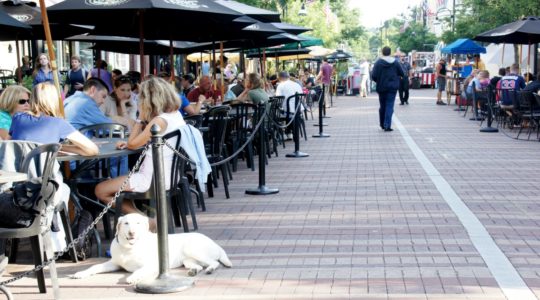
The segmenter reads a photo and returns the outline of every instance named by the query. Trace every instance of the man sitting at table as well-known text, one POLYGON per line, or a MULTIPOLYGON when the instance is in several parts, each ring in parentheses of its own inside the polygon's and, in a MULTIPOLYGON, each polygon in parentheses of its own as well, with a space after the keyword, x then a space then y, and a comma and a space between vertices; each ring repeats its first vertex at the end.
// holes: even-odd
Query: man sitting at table
POLYGON ((502 90, 501 95, 501 108, 505 109, 509 109, 513 108, 513 103, 514 97, 511 96, 509 92, 505 92, 504 90, 512 90, 515 92, 514 96, 516 96, 518 92, 524 88, 526 84, 524 79, 519 73, 519 65, 514 63, 511 67, 510 72, 503 77, 501 79, 499 83, 500 89, 502 90))
MULTIPOLYGON (((78 91, 73 95, 67 98, 64 103, 64 107, 65 119, 74 127, 78 130, 86 126, 98 124, 104 124, 114 123, 114 121, 106 116, 98 107, 105 101, 109 91, 107 85, 101 80, 97 78, 90 78, 85 83, 83 87, 83 91, 78 91)), ((128 173, 127 159, 124 157, 120 158, 121 161, 119 171, 118 168, 118 158, 112 157, 110 161, 111 168, 109 173, 114 177, 128 173)))
POLYGON ((105 100, 109 92, 107 85, 101 80, 97 78, 90 78, 85 83, 82 92, 78 91, 73 95, 67 98, 64 103, 65 119, 77 129, 90 125, 105 123, 114 123, 110 118, 106 117, 99 107, 105 100))
POLYGON ((194 88, 195 90, 194 81, 195 79, 193 75, 191 74, 186 74, 182 76, 181 82, 182 90, 181 94, 186 97, 194 88))
MULTIPOLYGON (((285 98, 282 108, 285 113, 287 113, 287 99, 292 96, 296 94, 296 93, 301 94, 303 93, 302 88, 299 84, 291 80, 290 81, 290 76, 288 72, 282 71, 278 75, 279 83, 276 89, 276 96, 284 96, 285 98)), ((289 114, 285 116, 287 119, 291 118, 294 114, 296 108, 294 98, 289 101, 289 114)), ((287 135, 287 139, 292 139, 290 133, 292 128, 292 124, 287 127, 286 131, 287 135)))
POLYGON ((220 94, 218 91, 212 89, 212 84, 211 80, 209 76, 202 76, 200 79, 199 86, 191 91, 187 96, 188 100, 192 103, 204 102, 209 104, 214 105, 220 94))

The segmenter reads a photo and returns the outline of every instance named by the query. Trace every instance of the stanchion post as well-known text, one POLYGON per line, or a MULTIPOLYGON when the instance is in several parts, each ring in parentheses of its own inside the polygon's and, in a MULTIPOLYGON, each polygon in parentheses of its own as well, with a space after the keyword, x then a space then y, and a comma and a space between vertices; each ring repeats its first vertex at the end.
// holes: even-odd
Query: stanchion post
POLYGON ((318 104, 319 104, 319 123, 317 124, 313 124, 313 126, 328 126, 328 124, 324 123, 323 124, 322 118, 331 118, 326 116, 326 110, 325 105, 326 107, 325 98, 325 86, 323 83, 322 90, 322 94, 318 104))
POLYGON ((151 127, 152 139, 152 148, 154 172, 153 176, 154 184, 154 196, 156 200, 157 218, 158 257, 159 265, 159 274, 157 278, 138 283, 135 288, 136 292, 151 294, 161 294, 179 292, 185 290, 193 285, 193 280, 179 278, 169 274, 169 259, 167 215, 168 211, 166 198, 165 181, 163 158, 163 141, 159 126, 155 124, 151 127))
MULTIPOLYGON (((294 96, 295 104, 295 111, 294 115, 295 117, 293 121, 293 137, 295 145, 295 150, 293 153, 287 154, 286 153, 286 157, 300 158, 301 157, 307 157, 310 155, 309 154, 301 152, 300 150, 299 131, 299 126, 301 115, 298 105, 300 100, 299 101, 299 97, 298 93, 294 96)), ((289 97, 287 100, 287 106, 290 108, 289 103, 292 98, 293 97, 289 97)))
MULTIPOLYGON (((312 135, 312 137, 317 138, 321 138, 330 137, 330 135, 323 133, 323 126, 327 125, 325 124, 323 124, 323 114, 322 109, 323 111, 324 103, 323 98, 319 99, 319 110, 318 112, 319 116, 319 120, 318 124, 315 124, 315 126, 319 126, 319 133, 317 134, 312 135)), ((324 97, 324 85, 323 88, 323 96, 321 97, 324 97)))
MULTIPOLYGON (((259 184, 257 188, 253 189, 249 189, 245 191, 246 194, 253 195, 264 195, 275 194, 279 192, 279 189, 274 188, 270 188, 265 185, 265 171, 266 147, 266 130, 265 121, 261 121, 263 122, 259 128, 259 143, 260 141, 258 157, 259 163, 259 184)), ((268 117, 268 114, 266 113, 265 104, 261 104, 258 108, 260 118, 259 121, 264 119, 268 117)))

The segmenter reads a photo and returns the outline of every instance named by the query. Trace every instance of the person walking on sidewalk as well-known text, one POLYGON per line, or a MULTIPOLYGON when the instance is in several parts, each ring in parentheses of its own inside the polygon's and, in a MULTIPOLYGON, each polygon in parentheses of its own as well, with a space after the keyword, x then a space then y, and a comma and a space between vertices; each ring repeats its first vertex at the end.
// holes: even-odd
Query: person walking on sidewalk
POLYGON ((404 53, 400 54, 400 64, 403 69, 404 73, 404 76, 402 76, 400 82, 399 87, 399 91, 400 105, 409 104, 408 100, 409 98, 409 76, 412 68, 408 61, 408 60, 406 56, 404 53))
POLYGON ((445 91, 447 75, 446 64, 445 60, 441 58, 439 62, 436 67, 436 80, 438 88, 437 96, 437 100, 436 104, 439 105, 446 105, 442 100, 442 92, 445 91))
POLYGON ((379 96, 380 107, 379 110, 379 115, 380 127, 385 131, 392 131, 391 124, 392 117, 396 95, 399 87, 400 77, 405 76, 403 69, 400 64, 395 58, 390 56, 391 51, 390 47, 386 46, 382 49, 382 55, 375 63, 372 71, 371 78, 376 84, 376 90, 379 96))

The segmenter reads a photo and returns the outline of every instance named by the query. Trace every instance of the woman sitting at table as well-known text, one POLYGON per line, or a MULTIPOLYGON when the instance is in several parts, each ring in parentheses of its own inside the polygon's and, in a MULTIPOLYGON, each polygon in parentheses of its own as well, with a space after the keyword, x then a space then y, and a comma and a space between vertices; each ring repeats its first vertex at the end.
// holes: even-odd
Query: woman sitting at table
POLYGON ((259 75, 255 73, 251 73, 246 76, 245 82, 245 90, 239 95, 238 99, 244 102, 249 102, 257 105, 264 103, 268 103, 269 97, 265 90, 263 88, 263 84, 259 75))
POLYGON ((118 123, 126 126, 132 128, 135 123, 137 111, 136 103, 131 98, 132 82, 130 77, 123 75, 117 78, 114 82, 114 91, 105 99, 104 103, 99 106, 100 110, 108 117, 118 123))
MULTIPOLYGON (((70 123, 59 117, 59 96, 55 87, 50 83, 39 83, 33 89, 30 104, 30 109, 28 112, 18 113, 14 115, 10 133, 13 140, 22 140, 35 142, 44 144, 51 143, 58 143, 68 140, 72 145, 62 145, 62 150, 88 156, 93 156, 98 154, 99 150, 97 146, 90 140, 74 128, 70 123)), ((56 171, 55 175, 56 181, 60 183, 59 188, 55 195, 53 202, 55 206, 63 200, 66 204, 69 199, 70 190, 68 186, 64 184, 60 173, 56 171)), ((59 251, 65 247, 65 234, 61 225, 59 232, 51 232, 54 251, 59 251)))
MULTIPOLYGON (((120 149, 126 148, 131 149, 137 149, 146 145, 151 139, 151 135, 150 128, 155 124, 161 128, 161 134, 166 134, 176 130, 185 124, 182 116, 179 111, 180 105, 180 100, 172 85, 160 78, 156 77, 151 77, 140 84, 139 104, 139 118, 132 130, 127 142, 119 142, 116 146, 120 149)), ((146 154, 138 172, 134 173, 129 180, 126 190, 143 193, 149 190, 152 180, 153 169, 152 152, 150 149, 146 154)), ((96 186, 95 193, 100 200, 106 203, 110 202, 115 193, 119 190, 123 182, 126 180, 127 176, 122 176, 102 182, 96 186)), ((163 152, 165 171, 165 180, 166 189, 170 189, 170 177, 174 152, 167 147, 163 147, 163 152)), ((122 208, 123 213, 133 213, 138 211, 132 202, 124 201, 122 208)), ((155 225, 155 221, 151 221, 152 225, 155 225)))
POLYGON ((16 85, 11 85, 6 88, 0 96, 0 139, 5 140, 10 139, 9 132, 12 121, 12 116, 19 112, 24 112, 30 110, 29 100, 31 94, 29 90, 22 86, 16 85))

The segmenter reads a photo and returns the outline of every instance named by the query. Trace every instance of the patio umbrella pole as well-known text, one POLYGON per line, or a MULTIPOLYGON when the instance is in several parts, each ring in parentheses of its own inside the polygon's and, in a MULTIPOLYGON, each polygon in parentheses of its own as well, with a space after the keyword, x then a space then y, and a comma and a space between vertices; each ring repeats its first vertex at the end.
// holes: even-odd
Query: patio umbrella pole
POLYGON ((172 39, 169 40, 170 52, 170 57, 171 69, 170 80, 173 85, 174 85, 174 79, 175 71, 174 62, 173 47, 173 43, 172 39))
POLYGON ((145 71, 144 48, 144 13, 141 11, 139 11, 139 49, 140 61, 141 67, 140 65, 141 73, 141 81, 142 81, 145 75, 145 71))
POLYGON ((529 41, 527 51, 527 55, 528 61, 527 61, 526 78, 526 82, 528 83, 530 79, 529 77, 530 69, 530 59, 531 55, 530 50, 531 46, 530 39, 529 41))
POLYGON ((51 66, 53 74, 54 83, 58 93, 59 99, 59 111, 61 116, 64 117, 64 108, 59 81, 57 69, 56 58, 55 51, 53 46, 50 28, 49 24, 48 17, 44 0, 40 0, 40 6, 43 24, 44 29, 47 43, 47 47, 51 66))
POLYGON ((17 64, 17 71, 18 69, 17 75, 16 73, 18 79, 19 85, 22 85, 22 71, 21 64, 19 43, 18 39, 16 39, 16 46, 17 64))
POLYGON ((220 90, 221 94, 221 100, 223 103, 225 94, 224 91, 224 75, 225 77, 223 62, 224 64, 224 54, 223 43, 221 40, 220 45, 220 63, 221 77, 220 75, 221 86, 220 90))
POLYGON ((193 285, 193 280, 187 279, 183 279, 173 276, 169 272, 169 259, 168 236, 168 211, 165 184, 165 180, 163 156, 163 136, 160 132, 160 127, 156 125, 151 126, 152 140, 152 148, 154 171, 153 177, 154 189, 154 196, 156 200, 157 216, 157 234, 158 250, 159 274, 156 279, 149 280, 145 280, 137 284, 135 288, 137 292, 148 294, 161 294, 179 292, 185 290, 193 285))
POLYGON ((215 41, 213 41, 212 44, 212 82, 212 90, 215 90, 216 86, 216 64, 215 41))
POLYGON ((501 68, 504 67, 504 57, 505 49, 505 45, 503 42, 502 55, 501 60, 501 64, 500 66, 501 68))

